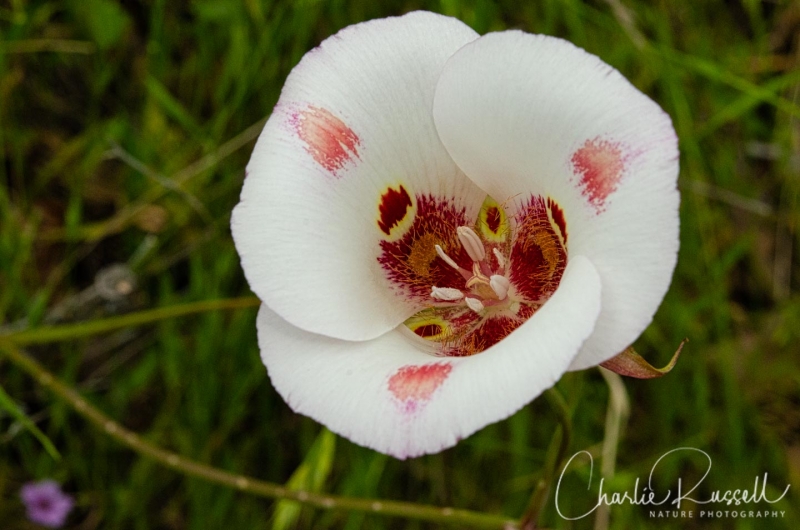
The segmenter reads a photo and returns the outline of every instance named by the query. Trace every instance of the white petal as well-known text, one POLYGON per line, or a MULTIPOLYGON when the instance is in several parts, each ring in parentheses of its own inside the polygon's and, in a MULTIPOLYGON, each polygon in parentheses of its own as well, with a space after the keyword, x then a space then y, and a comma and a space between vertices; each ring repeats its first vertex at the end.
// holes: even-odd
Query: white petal
POLYGON ((288 324, 263 304, 258 317, 259 346, 273 385, 293 410, 313 418, 337 433, 357 443, 402 459, 446 449, 484 426, 509 416, 555 383, 565 371, 585 338, 590 334, 599 311, 600 283, 595 269, 587 259, 577 255, 569 262, 559 288, 546 304, 525 323, 496 345, 477 355, 457 358, 434 357, 417 350, 400 331, 393 331, 371 341, 348 342, 308 333, 288 324))
POLYGON ((586 255, 597 268, 603 283, 602 309, 594 334, 588 339, 570 369, 580 369, 600 363, 625 349, 649 324, 668 287, 677 257, 678 242, 677 141, 669 116, 612 68, 597 58, 561 39, 513 31, 487 35, 463 47, 448 61, 438 85, 434 105, 434 117, 439 135, 452 157, 471 179, 499 202, 509 199, 517 209, 532 194, 553 198, 565 214, 568 255, 586 255))
POLYGON ((478 36, 459 20, 420 11, 402 17, 376 20, 345 28, 308 53, 290 74, 277 105, 257 143, 248 168, 240 202, 233 212, 232 231, 248 282, 255 293, 286 320, 306 330, 344 339, 357 340, 370 339, 391 329, 420 308, 414 302, 399 299, 378 260, 381 241, 398 237, 413 216, 419 194, 453 198, 453 208, 465 208, 473 219, 485 195, 463 176, 439 142, 430 112, 437 78, 446 59, 465 43, 478 36), (381 212, 381 197, 394 197, 395 210, 381 212))

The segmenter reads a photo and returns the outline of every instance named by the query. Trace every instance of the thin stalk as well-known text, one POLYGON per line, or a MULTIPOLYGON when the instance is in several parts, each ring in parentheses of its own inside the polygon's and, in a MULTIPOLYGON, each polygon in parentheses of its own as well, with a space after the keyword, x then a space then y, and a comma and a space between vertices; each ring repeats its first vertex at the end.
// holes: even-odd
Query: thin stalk
POLYGON ((518 529, 516 521, 500 516, 447 507, 438 507, 398 501, 344 497, 301 490, 293 490, 280 485, 225 471, 190 459, 152 444, 114 421, 83 399, 76 391, 59 380, 28 355, 6 340, 0 339, 0 349, 14 365, 32 377, 40 384, 61 398, 76 412, 109 436, 142 456, 150 458, 181 473, 263 497, 293 500, 316 508, 366 512, 377 515, 392 516, 464 527, 509 530, 518 529))
POLYGON ((162 320, 192 314, 225 309, 236 309, 260 306, 259 298, 252 297, 212 300, 183 304, 130 313, 124 315, 84 322, 59 325, 45 326, 14 332, 4 335, 0 335, 0 340, 13 343, 19 346, 56 342, 76 339, 112 331, 123 328, 148 324, 162 320))
POLYGON ((553 408, 557 415, 560 426, 563 432, 563 438, 559 446, 557 457, 557 462, 559 466, 565 459, 572 440, 572 431, 571 412, 565 399, 561 393, 554 387, 545 392, 545 396, 553 408))
POLYGON ((554 478, 562 466, 571 443, 572 433, 571 413, 565 399, 554 386, 545 392, 545 396, 557 415, 560 424, 551 440, 546 456, 544 474, 535 487, 527 508, 519 523, 519 527, 523 530, 532 530, 539 528, 537 524, 547 502, 554 478))
MULTIPOLYGON (((604 479, 609 480, 614 476, 617 452, 622 432, 629 416, 630 404, 628 396, 622 377, 616 373, 598 366, 600 372, 609 387, 609 400, 607 410, 605 426, 605 433, 602 445, 602 459, 601 474, 604 479)), ((610 511, 607 504, 601 503, 596 511, 594 530, 607 530, 609 526, 610 511)))

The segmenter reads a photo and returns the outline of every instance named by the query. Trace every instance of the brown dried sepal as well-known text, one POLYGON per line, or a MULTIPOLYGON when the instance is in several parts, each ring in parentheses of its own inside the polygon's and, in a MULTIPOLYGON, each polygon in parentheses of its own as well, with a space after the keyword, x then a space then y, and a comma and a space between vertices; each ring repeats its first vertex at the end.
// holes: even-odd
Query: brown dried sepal
POLYGON ((664 367, 659 369, 653 366, 642 357, 631 347, 626 348, 623 352, 599 365, 620 375, 641 379, 650 379, 662 377, 671 371, 676 364, 682 350, 688 339, 684 339, 681 343, 668 364, 664 367))

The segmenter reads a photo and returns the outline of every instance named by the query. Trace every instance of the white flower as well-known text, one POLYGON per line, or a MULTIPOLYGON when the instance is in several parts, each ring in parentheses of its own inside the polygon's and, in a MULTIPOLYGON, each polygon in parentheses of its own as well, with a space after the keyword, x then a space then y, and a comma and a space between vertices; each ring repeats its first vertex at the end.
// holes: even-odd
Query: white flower
POLYGON ((567 371, 598 365, 624 350, 646 328, 668 287, 678 252, 677 140, 668 115, 615 71, 596 57, 558 38, 510 31, 479 36, 457 19, 418 11, 401 17, 376 20, 347 27, 307 54, 289 76, 280 99, 255 148, 231 226, 249 285, 264 302, 257 318, 261 354, 275 388, 295 411, 310 416, 351 441, 402 458, 441 451, 486 425, 509 416, 555 383, 567 371))

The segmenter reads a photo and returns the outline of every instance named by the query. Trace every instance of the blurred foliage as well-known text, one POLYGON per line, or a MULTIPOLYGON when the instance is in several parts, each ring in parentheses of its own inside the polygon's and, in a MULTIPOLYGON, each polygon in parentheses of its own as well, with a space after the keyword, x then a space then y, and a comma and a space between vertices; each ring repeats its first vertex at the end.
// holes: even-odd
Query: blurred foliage
MULTIPOLYGON (((654 321, 635 346, 651 362, 664 364, 684 336, 691 340, 675 370, 660 381, 626 381, 633 409, 620 445, 617 472, 605 489, 628 492, 664 452, 688 444, 711 453, 715 466, 699 490, 704 498, 712 491, 751 487, 753 478, 768 471, 771 498, 788 482, 794 485, 787 498, 770 508, 787 512, 783 519, 654 520, 645 507, 612 507, 610 528, 798 528, 800 519, 800 362, 800 268, 797 260, 800 174, 800 4, 791 1, 723 0, 692 2, 613 0, 462 1, 270 0, 168 2, 164 0, 5 0, 0 13, 0 323, 14 327, 93 318, 131 310, 249 293, 227 228, 254 137, 249 133, 227 142, 270 113, 286 76, 303 54, 344 25, 422 8, 458 17, 481 33, 510 28, 565 37, 616 67, 671 114, 681 140, 681 252, 672 287, 654 321), (137 290, 122 299, 85 302, 100 270, 118 262, 128 263, 137 275, 137 290)), ((543 399, 440 454, 402 462, 340 440, 320 441, 321 426, 291 412, 271 387, 258 357, 253 310, 204 314, 57 345, 32 347, 28 350, 107 413, 154 442, 216 466, 285 484, 288 478, 343 495, 394 498, 519 516, 539 476, 556 419, 543 399)), ((432 528, 426 524, 359 514, 283 508, 275 520, 275 503, 176 474, 115 444, 7 364, 1 364, 2 387, 57 447, 63 458, 58 461, 10 414, 0 417, 0 521, 7 530, 30 528, 17 496, 22 482, 53 476, 78 498, 69 528, 159 529, 256 528, 432 528)), ((600 455, 609 390, 596 370, 567 374, 559 384, 574 413, 573 451, 586 448, 600 455)), ((588 466, 566 475, 561 510, 572 514, 588 510, 596 498, 598 466, 592 488, 587 493, 588 466)), ((686 458, 667 461, 657 476, 667 484, 703 476, 703 460, 686 458)), ((593 516, 570 523, 559 518, 550 501, 544 520, 552 528, 594 528, 593 516)))

